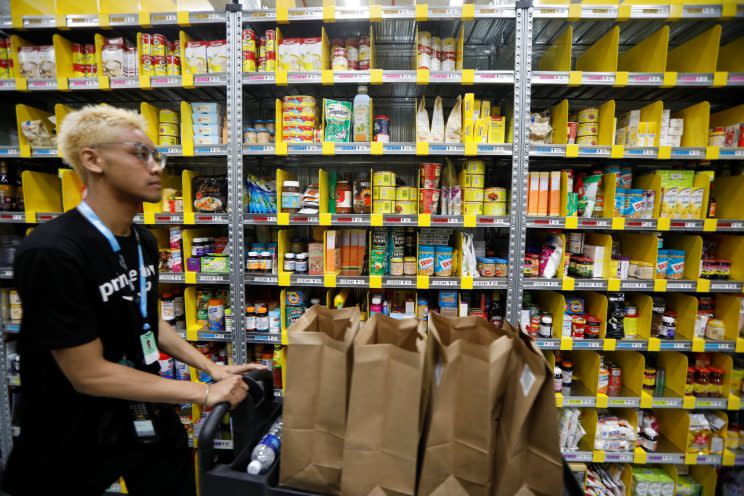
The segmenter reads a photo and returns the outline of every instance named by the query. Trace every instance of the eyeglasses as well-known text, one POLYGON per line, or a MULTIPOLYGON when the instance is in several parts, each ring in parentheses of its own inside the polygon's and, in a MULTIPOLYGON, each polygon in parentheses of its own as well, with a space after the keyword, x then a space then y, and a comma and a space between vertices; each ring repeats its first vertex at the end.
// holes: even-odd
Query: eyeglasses
POLYGON ((133 146, 134 150, 129 152, 145 164, 148 164, 152 161, 155 165, 154 169, 159 172, 165 169, 167 156, 163 155, 157 150, 151 148, 140 142, 105 142, 90 146, 93 148, 112 145, 118 145, 133 146))

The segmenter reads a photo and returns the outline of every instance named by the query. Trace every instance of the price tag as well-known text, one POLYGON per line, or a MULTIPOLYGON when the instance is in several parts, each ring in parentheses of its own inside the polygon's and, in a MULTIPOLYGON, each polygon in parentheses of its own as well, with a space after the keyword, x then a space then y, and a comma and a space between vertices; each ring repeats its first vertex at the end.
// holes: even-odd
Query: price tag
POLYGON ((25 219, 25 214, 21 213, 14 213, 12 214, 0 214, 0 221, 24 221, 25 219))
POLYGON ((432 216, 431 221, 436 224, 459 224, 463 223, 463 219, 461 217, 451 216, 432 216))
POLYGON ((58 152, 56 148, 33 148, 32 151, 32 156, 57 156, 58 152))
POLYGON ((22 22, 24 27, 56 27, 56 18, 53 16, 24 16, 22 22))
POLYGON ((639 341, 634 341, 626 342, 621 340, 617 342, 616 349, 629 349, 640 350, 645 349, 648 347, 647 343, 639 341))
POLYGON ((528 284, 533 287, 542 287, 549 288, 556 287, 560 286, 560 281, 542 280, 544 281, 537 280, 536 281, 532 281, 528 284))
POLYGON ((297 276, 294 282, 299 285, 316 286, 324 286, 324 279, 316 277, 311 277, 297 276))
POLYGON ((70 89, 85 89, 98 88, 99 82, 97 78, 69 78, 68 82, 70 89))
POLYGON ((600 349, 604 346, 602 340, 590 340, 574 339, 573 344, 573 349, 600 349))
POLYGON ((29 90, 51 90, 57 88, 57 79, 34 79, 27 81, 27 86, 29 90))
POLYGON ((112 89, 131 88, 139 87, 139 78, 110 78, 110 85, 112 89))
POLYGON ((413 218, 409 216, 387 216, 383 218, 383 222, 387 224, 413 224, 413 218))
POLYGON ((459 82, 461 79, 461 74, 450 72, 446 72, 434 71, 429 73, 429 77, 430 81, 433 81, 445 83, 450 83, 459 82))
POLYGON ((429 144, 429 153, 438 153, 443 154, 462 152, 464 147, 456 145, 451 145, 429 144))
POLYGON ((357 216, 342 215, 334 214, 333 221, 338 223, 365 224, 369 224, 369 220, 364 218, 365 217, 357 216))
POLYGON ((337 277, 336 285, 339 287, 350 286, 368 286, 369 284, 367 278, 343 277, 337 277))
POLYGON ((596 398, 590 397, 577 398, 573 398, 569 396, 564 396, 564 406, 594 406, 596 402, 596 398))
POLYGON ((648 283, 640 282, 631 282, 623 281, 621 284, 621 288, 625 290, 643 290, 651 288, 648 283))
POLYGON ((156 87, 160 87, 181 86, 181 76, 151 76, 151 86, 156 87))
POLYGON ((705 351, 734 351, 735 347, 734 342, 705 342, 705 351))
POLYGON ((202 282, 224 282, 227 277, 228 276, 216 275, 200 275, 199 277, 199 281, 202 282))
POLYGON ((401 287, 416 287, 416 279, 387 279, 384 284, 388 286, 401 287))
POLYGON ((637 85, 656 85, 660 84, 663 80, 663 74, 655 73, 635 73, 631 72, 628 76, 629 83, 637 85))
POLYGON ((221 22, 225 22, 225 13, 219 12, 189 12, 189 19, 190 23, 198 23, 221 22))
POLYGON ((493 278, 479 278, 473 280, 473 287, 482 288, 494 288, 499 287, 500 283, 499 279, 493 278))
POLYGON ((613 407, 637 407, 640 402, 640 398, 608 398, 608 406, 613 407))
POLYGON ((610 147, 579 147, 579 154, 581 155, 604 156, 608 156, 609 158, 610 152, 610 147))
POLYGON ((0 79, 0 90, 8 90, 6 91, 15 90, 16 88, 16 83, 15 79, 0 79))
POLYGON ((150 23, 154 25, 159 24, 172 24, 177 22, 177 17, 176 13, 150 13, 150 23))
POLYGON ((99 20, 97 15, 67 15, 66 18, 66 23, 67 27, 92 27, 99 26, 99 20))
POLYGON ((355 154, 360 153, 365 154, 369 154, 370 150, 370 145, 354 144, 347 144, 335 143, 335 153, 351 153, 355 154))
POLYGON ((278 280, 277 277, 265 276, 254 276, 252 279, 254 283, 261 284, 259 283, 268 284, 277 284, 278 280))
POLYGON ((655 397, 652 401, 652 407, 657 408, 681 408, 683 400, 680 398, 656 399, 655 397))
POLYGON ((274 73, 243 73, 243 80, 244 84, 252 84, 269 83, 273 83, 275 79, 274 73))
POLYGON ((614 84, 615 80, 615 74, 611 73, 599 73, 583 72, 582 77, 582 82, 585 84, 614 84))
POLYGON ((604 289, 607 285, 607 281, 582 281, 578 280, 576 285, 581 288, 590 289, 604 289))
POLYGON ((633 453, 621 453, 605 452, 605 462, 633 462, 633 453))
POLYGON ((205 85, 226 84, 226 77, 223 73, 218 75, 194 75, 194 85, 205 85))
POLYGON ((245 155, 256 154, 271 154, 275 153, 275 149, 274 145, 243 145, 243 150, 245 155))
POLYGON ((704 85, 712 83, 713 79, 713 74, 705 74, 683 73, 678 73, 677 80, 677 84, 688 85, 704 85))
POLYGON ((681 455, 665 453, 647 453, 647 463, 678 463, 681 455))
POLYGON ((431 287, 459 287, 460 285, 459 280, 431 278, 429 282, 431 287))
POLYGON ((711 409, 725 409, 728 403, 727 399, 696 399, 695 406, 696 408, 711 409))
POLYGON ((698 455, 697 460, 697 465, 720 465, 722 456, 718 455, 698 455))
POLYGON ((137 25, 139 23, 138 14, 109 14, 109 25, 113 27, 116 26, 137 25))

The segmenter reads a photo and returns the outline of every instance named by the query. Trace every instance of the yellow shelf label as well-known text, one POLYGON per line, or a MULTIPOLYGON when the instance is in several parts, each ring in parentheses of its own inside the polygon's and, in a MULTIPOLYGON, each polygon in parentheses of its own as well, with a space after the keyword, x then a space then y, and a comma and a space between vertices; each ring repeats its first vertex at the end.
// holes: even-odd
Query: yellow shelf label
POLYGON ((464 155, 467 156, 477 156, 478 152, 477 143, 473 142, 468 142, 464 143, 464 155))
POLYGON ((744 338, 740 337, 737 337, 736 339, 735 352, 738 353, 744 353, 744 338))
POLYGON ((288 9, 286 5, 282 6, 277 6, 276 11, 276 17, 277 23, 282 24, 286 24, 289 22, 288 17, 288 9))
MULTIPOLYGON (((569 74, 569 86, 578 86, 582 84, 582 71, 570 71, 569 74)), ((580 8, 580 5, 576 5, 576 6, 580 8)))
POLYGON ((370 275, 369 278, 369 287, 372 289, 380 289, 382 286, 382 276, 374 275, 370 275))
POLYGON ((697 463, 697 454, 695 453, 687 453, 685 456, 685 465, 696 465, 697 463))
POLYGON ((383 70, 381 69, 370 69, 370 83, 373 85, 381 85, 383 82, 383 70))
MULTIPOLYGON (((188 341, 198 341, 198 328, 187 328, 187 332, 186 332, 188 341)), ((194 447, 197 447, 197 437, 194 437, 194 447)))
POLYGON ((568 19, 571 20, 576 20, 581 18, 582 16, 582 9, 580 4, 570 4, 569 6, 568 15, 568 19))
POLYGON ((16 90, 21 91, 26 91, 27 89, 27 80, 24 78, 18 77, 20 78, 15 78, 16 86, 16 90))
POLYGON ((196 284, 197 277, 197 273, 192 271, 185 271, 185 283, 188 284, 196 284))
POLYGON ((676 3, 672 2, 670 6, 668 19, 670 20, 677 19, 681 18, 683 11, 683 7, 682 3, 676 3))
POLYGON ((625 218, 623 217, 613 217, 612 220, 612 229, 615 230, 624 230, 625 224, 625 218))
POLYGON ((648 392, 642 390, 641 394, 640 405, 641 408, 645 409, 652 408, 653 398, 648 392))
POLYGON ((275 82, 277 86, 287 86, 288 84, 287 73, 288 72, 283 69, 277 68, 275 71, 275 82))
POLYGON ((36 216, 36 212, 34 211, 27 211, 26 214, 26 222, 29 223, 33 224, 37 222, 36 216))
POLYGON ((728 397, 728 410, 733 410, 737 411, 740 409, 741 405, 741 397, 733 394, 729 394, 728 397))
POLYGON ((195 213, 193 212, 184 212, 184 223, 192 225, 196 223, 195 218, 195 213))
POLYGON ((716 71, 714 74, 712 87, 723 87, 727 85, 728 76, 728 72, 716 71))
POLYGON ((735 454, 731 451, 727 449, 726 449, 723 454, 722 464, 725 466, 734 466, 735 464, 736 458, 735 454))
POLYGON ((321 73, 321 84, 326 85, 333 85, 334 83, 334 77, 333 70, 322 70, 321 73))
POLYGON ((667 160, 671 158, 671 153, 672 149, 671 146, 659 146, 658 149, 658 156, 657 154, 658 159, 662 159, 667 160))
POLYGON ((415 9, 415 15, 416 21, 422 22, 428 20, 428 4, 416 4, 415 9))
POLYGON ((335 4, 329 2, 323 1, 323 21, 330 23, 335 22, 335 4))
POLYGON ((596 399, 596 407, 599 408, 607 408, 608 406, 608 399, 609 399, 607 395, 602 393, 598 393, 596 399))
POLYGON ((431 214, 427 214, 423 213, 424 214, 418 214, 418 226, 421 227, 430 227, 431 225, 431 214))
POLYGON ((331 156, 335 155, 335 143, 333 142, 329 142, 323 141, 322 144, 322 155, 329 156, 331 156))
MULTIPOLYGON (((474 85, 474 80, 475 70, 471 69, 462 69, 462 85, 474 85)), ((463 8, 466 6, 474 7, 474 4, 467 4, 463 6, 463 8)))
POLYGON ((475 16, 475 13, 474 4, 463 4, 462 7, 462 12, 461 16, 462 20, 466 21, 473 20, 475 16))
POLYGON ((370 5, 369 9, 370 21, 377 22, 382 21, 382 6, 380 5, 370 5))
POLYGON ((657 292, 666 292, 667 290, 667 280, 665 279, 655 279, 654 282, 654 291, 657 292))
POLYGON ((703 231, 708 232, 712 232, 716 231, 717 227, 717 219, 713 218, 707 218, 705 219, 704 220, 703 231))
POLYGON ((621 280, 618 278, 609 278, 608 281, 608 291, 615 292, 620 291, 621 284, 621 280))
POLYGON ((421 156, 427 156, 429 153, 429 143, 427 142, 416 142, 416 155, 421 156))
POLYGON ((601 450, 594 450, 593 453, 592 457, 592 461, 596 463, 603 463, 605 460, 605 452, 601 450))
POLYGON ((563 396, 561 393, 557 392, 555 394, 556 407, 560 408, 563 407, 563 396))
POLYGON ((140 88, 145 89, 150 89, 151 87, 150 80, 150 76, 148 75, 139 75, 139 82, 140 88))
POLYGON ((575 286, 575 280, 573 277, 565 276, 562 280, 562 290, 567 291, 573 291, 575 286))
POLYGON ((694 337, 692 341, 692 351, 695 352, 704 352, 705 350, 705 342, 704 338, 694 337))
POLYGON ((724 2, 722 12, 722 18, 727 19, 735 17, 737 13, 737 4, 734 2, 724 2))
POLYGON ((578 226, 578 217, 576 216, 569 216, 565 218, 565 224, 564 224, 566 229, 576 229, 578 226))
POLYGON ((281 286, 286 286, 284 287, 290 286, 291 282, 291 274, 290 272, 286 272, 280 271, 278 274, 278 285, 281 286))
POLYGON ((417 289, 428 289, 429 287, 429 276, 427 275, 417 275, 417 289))
POLYGON ((184 72, 182 75, 182 86, 185 88, 193 88, 194 86, 194 79, 193 74, 184 72))
POLYGON ((659 338, 655 338, 651 337, 648 342, 648 351, 651 351, 656 352, 660 351, 661 340, 659 338))
POLYGON ((141 26, 147 26, 149 27, 151 25, 150 12, 140 10, 138 13, 138 24, 141 26))
POLYGON ((324 276, 324 287, 331 288, 335 288, 336 286, 336 282, 337 274, 335 273, 325 273, 324 276))
POLYGON ((671 219, 666 217, 661 218, 657 219, 657 230, 662 231, 669 231, 671 226, 671 219))
POLYGON ((694 396, 689 396, 687 395, 683 397, 683 409, 694 409, 695 407, 695 400, 696 400, 694 396))
MULTIPOLYGON (((603 345, 603 349, 606 351, 612 351, 616 350, 617 340, 613 338, 605 338, 604 341, 603 345)), ((608 290, 610 290, 609 287, 608 290)))
POLYGON ((177 16, 177 24, 181 25, 182 26, 188 26, 189 24, 189 12, 180 10, 176 12, 177 16))
POLYGON ((324 226, 331 226, 332 222, 332 215, 329 213, 319 213, 319 225, 324 226))
POLYGON ((566 158, 577 158, 578 156, 579 148, 577 144, 567 144, 566 147, 566 155, 565 153, 566 158))
POLYGON ((98 76, 99 85, 99 89, 110 89, 110 80, 108 76, 98 76))
POLYGON ((631 15, 631 5, 629 4, 622 4, 618 6, 618 10, 617 19, 620 21, 624 21, 629 19, 631 15))
POLYGON ((612 145, 611 149, 610 158, 623 158, 624 154, 624 146, 622 145, 612 145))
POLYGON ((618 87, 623 87, 627 86, 629 77, 628 72, 624 71, 619 71, 618 73, 617 71, 615 78, 615 82, 613 86, 618 87))
POLYGON ((282 141, 275 143, 275 154, 278 156, 286 156, 288 153, 288 143, 283 141, 282 141))
POLYGON ((375 141, 371 142, 370 150, 370 154, 373 155, 383 155, 384 148, 382 142, 373 142, 375 141))
POLYGON ((289 225, 289 214, 285 212, 278 212, 277 215, 277 224, 285 226, 289 225))
POLYGON ((155 224, 155 213, 150 211, 151 212, 144 212, 143 214, 144 222, 146 225, 150 225, 155 224))
POLYGON ((707 146, 706 149, 706 160, 716 160, 719 158, 720 150, 718 146, 707 146))
POLYGON ((677 72, 664 72, 662 87, 672 87, 676 86, 677 82, 677 72))
POLYGON ((476 227, 477 219, 477 215, 473 214, 464 214, 463 219, 463 226, 466 228, 474 228, 476 227))
POLYGON ((57 89, 60 90, 68 90, 69 86, 67 77, 57 77, 57 89))
POLYGON ((572 350, 573 341, 571 337, 567 337, 563 336, 565 337, 561 337, 560 344, 560 349, 565 351, 568 350, 572 350))
POLYGON ((469 290, 473 289, 473 277, 471 276, 462 276, 461 279, 460 285, 462 290, 469 290))
POLYGON ((647 460, 647 455, 646 451, 642 448, 638 447, 636 447, 634 451, 634 457, 633 462, 637 464, 645 464, 647 460))
POLYGON ((416 78, 416 83, 420 85, 428 85, 429 83, 430 77, 430 73, 429 69, 417 69, 416 78))
POLYGON ((706 279, 698 279, 697 282, 697 286, 696 288, 697 292, 706 292, 704 293, 710 292, 710 288, 711 284, 710 280, 706 279))
POLYGON ((383 215, 379 213, 372 213, 370 216, 370 225, 374 227, 381 227, 383 224, 383 215))

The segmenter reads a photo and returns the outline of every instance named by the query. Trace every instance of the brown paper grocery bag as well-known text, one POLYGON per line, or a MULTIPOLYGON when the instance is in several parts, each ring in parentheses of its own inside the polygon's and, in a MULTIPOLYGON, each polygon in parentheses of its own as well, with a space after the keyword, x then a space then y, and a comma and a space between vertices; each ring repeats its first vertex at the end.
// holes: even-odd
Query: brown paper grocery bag
POLYGON ((338 495, 341 477, 348 394, 350 383, 352 344, 359 327, 359 311, 357 307, 338 310, 332 310, 315 304, 287 330, 288 340, 285 397, 283 407, 283 428, 280 470, 280 485, 338 495))
POLYGON ((341 493, 345 496, 367 496, 373 494, 386 494, 392 496, 414 495, 416 487, 417 459, 423 420, 425 394, 430 382, 424 379, 432 369, 425 364, 425 324, 416 319, 398 320, 376 313, 359 331, 354 342, 352 379, 345 441, 341 493))
POLYGON ((558 418, 546 363, 538 351, 507 325, 499 330, 480 317, 450 319, 430 313, 428 351, 436 362, 435 383, 432 392, 431 418, 427 421, 425 446, 418 495, 435 495, 464 492, 469 495, 496 496, 520 494, 550 495, 562 493, 562 464, 560 456, 558 432, 558 418))

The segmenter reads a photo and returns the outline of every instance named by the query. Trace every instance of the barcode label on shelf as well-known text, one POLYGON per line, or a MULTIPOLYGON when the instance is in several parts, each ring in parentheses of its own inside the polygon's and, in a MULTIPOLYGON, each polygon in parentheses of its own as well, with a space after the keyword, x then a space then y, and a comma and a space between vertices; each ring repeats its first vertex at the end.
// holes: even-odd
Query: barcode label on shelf
POLYGON ((321 73, 317 71, 304 73, 300 72, 291 72, 287 74, 287 78, 288 82, 306 83, 309 82, 317 82, 321 81, 321 73))
POLYGON ((150 81, 151 86, 155 87, 159 87, 182 86, 181 76, 151 76, 150 81))
POLYGON ((406 154, 411 153, 415 151, 414 145, 400 144, 384 144, 383 147, 385 153, 399 153, 406 154))
POLYGON ((30 28, 52 27, 56 27, 56 20, 55 16, 24 16, 22 19, 23 27, 30 28))
POLYGON ((605 452, 605 462, 624 462, 629 463, 633 461, 634 457, 634 453, 619 453, 605 452))
POLYGON ((479 154, 502 155, 511 155, 512 152, 510 147, 508 147, 505 145, 483 144, 478 144, 477 149, 479 154))
POLYGON ((591 147, 579 146, 579 155, 601 156, 605 156, 609 157, 611 151, 609 147, 591 147))
POLYGON ((223 154, 226 152, 224 146, 198 146, 194 148, 195 154, 200 155, 219 154, 223 154))
POLYGON ((734 351, 735 347, 735 342, 705 342, 705 351, 734 351))
POLYGON ((629 84, 642 85, 655 85, 660 84, 663 80, 663 73, 635 73, 631 72, 628 76, 628 80, 629 84))
POLYGON ((692 158, 703 157, 705 154, 705 150, 700 148, 694 148, 684 147, 686 148, 678 147, 673 147, 671 153, 672 156, 681 158, 685 157, 688 158, 692 158))
POLYGON ((354 144, 347 144, 335 143, 335 153, 370 153, 370 145, 354 144))
POLYGON ((682 73, 678 73, 677 78, 677 84, 690 85, 707 85, 712 84, 713 80, 713 74, 682 73))
POLYGON ((720 465, 722 460, 722 455, 698 455, 696 462, 699 465, 720 465))
POLYGON ((277 276, 253 276, 249 278, 254 282, 257 283, 261 283, 274 284, 278 282, 278 280, 277 276))
POLYGON ((226 282, 229 280, 229 276, 225 275, 199 275, 198 279, 200 283, 201 282, 226 282))
POLYGON ((70 89, 94 89, 99 87, 99 82, 97 78, 69 78, 68 82, 70 89))
POLYGON ((456 216, 432 216, 431 221, 432 223, 443 224, 459 224, 463 223, 462 217, 456 216))
POLYGON ((243 73, 243 82, 255 84, 256 83, 263 83, 274 82, 275 76, 273 72, 271 73, 262 72, 260 73, 243 73))
POLYGON ((182 147, 180 146, 164 146, 162 147, 157 147, 158 151, 163 154, 172 155, 177 155, 182 154, 182 147))
POLYGON ((453 17, 457 17, 461 16, 461 9, 455 8, 429 8, 429 17, 447 17, 445 18, 453 17))
POLYGON ((97 15, 66 15, 66 23, 67 27, 94 27, 99 26, 99 19, 97 15))
POLYGON ((386 278, 383 282, 383 286, 396 287, 416 287, 416 278, 386 278))
POLYGON ((647 463, 667 463, 680 464, 684 463, 684 454, 668 453, 648 453, 646 459, 647 463))
POLYGON ((110 85, 112 89, 128 88, 132 88, 139 87, 139 78, 110 78, 110 85))
POLYGON ((290 224, 316 224, 319 222, 319 218, 317 216, 297 215, 290 215, 290 224))
POLYGON ((109 25, 113 27, 117 26, 136 25, 139 23, 138 14, 109 14, 109 25))
POLYGON ((616 344, 616 349, 632 349, 636 350, 643 349, 647 349, 649 343, 641 341, 627 341, 619 340, 616 344))
POLYGON ((321 150, 321 146, 316 144, 308 145, 288 144, 288 151, 290 152, 299 154, 304 153, 319 153, 321 150))
POLYGON ((724 409, 727 407, 728 401, 727 399, 721 399, 718 398, 714 399, 696 399, 695 404, 695 408, 710 409, 724 409))
POLYGON ((652 401, 652 407, 657 408, 681 408, 683 403, 682 398, 663 398, 659 399, 655 398, 652 401))
POLYGON ((226 84, 227 78, 225 74, 213 74, 208 75, 195 75, 193 79, 195 85, 207 85, 226 84))
POLYGON ((413 224, 414 220, 412 216, 383 216, 383 222, 387 224, 413 224))
POLYGON ((594 406, 596 403, 596 398, 592 397, 575 397, 564 396, 563 402, 564 406, 594 406))
POLYGON ((533 281, 530 281, 529 285, 535 287, 553 287, 560 286, 561 284, 559 280, 546 280, 542 281, 537 280, 533 281))
POLYGON ((585 281, 577 280, 575 284, 580 287, 584 289, 603 289, 607 287, 607 281, 585 281))
POLYGON ((16 86, 16 82, 15 79, 0 79, 0 90, 15 90, 16 86))
POLYGON ((31 152, 33 157, 34 156, 57 156, 58 154, 57 148, 32 148, 31 152))
POLYGON ((711 284, 711 290, 718 291, 737 291, 740 289, 740 285, 733 283, 728 283, 716 282, 711 284))
POLYGON ((583 72, 582 75, 582 82, 586 84, 614 84, 615 80, 615 73, 601 73, 583 72))
POLYGON ((367 286, 369 283, 367 278, 363 277, 337 277, 336 282, 337 287, 350 286, 367 286))
POLYGON ((225 22, 225 13, 219 12, 189 12, 189 21, 192 23, 217 22, 225 22))
POLYGON ((513 82, 513 73, 510 71, 476 71, 474 77, 474 82, 487 83, 508 83, 513 82))
POLYGON ((635 407, 639 406, 640 402, 640 398, 608 398, 608 407, 635 407))
POLYGON ((16 147, 0 147, 0 156, 10 157, 11 156, 15 157, 20 156, 20 148, 16 147))
POLYGON ((341 83, 355 83, 370 82, 370 75, 369 71, 334 71, 333 78, 334 82, 341 83))
POLYGON ((665 350, 687 350, 691 349, 691 342, 687 341, 688 342, 676 342, 662 341, 660 344, 660 349, 665 350))
POLYGON ((177 17, 175 13, 154 13, 150 14, 150 24, 168 24, 177 22, 177 17))
POLYGON ((6 213, 2 213, 4 214, 0 214, 0 220, 5 221, 24 221, 25 219, 25 214, 23 213, 14 213, 10 214, 6 213))
POLYGON ((275 153, 275 145, 243 145, 244 153, 248 154, 255 153, 275 153))
POLYGON ((739 72, 735 73, 733 72, 729 72, 728 76, 727 85, 739 85, 744 84, 744 73, 739 72))
POLYGON ((367 218, 359 216, 339 215, 337 214, 331 219, 335 222, 341 223, 358 224, 367 224, 371 221, 367 218))
POLYGON ((474 279, 473 284, 473 288, 495 288, 500 286, 503 284, 503 280, 501 280, 494 278, 477 278, 479 279, 474 279))
POLYGON ((611 225, 611 221, 608 219, 598 219, 594 220, 586 219, 581 219, 580 221, 581 227, 586 228, 609 228, 611 225))
POLYGON ((316 277, 310 276, 295 276, 295 280, 293 282, 297 284, 311 286, 323 286, 324 282, 323 278, 316 277))
POLYGON ((461 80, 461 73, 449 72, 431 71, 429 77, 430 82, 437 82, 452 83, 457 82, 461 80))
POLYGON ((249 339, 259 341, 269 342, 276 343, 281 343, 281 334, 271 334, 253 333, 249 333, 249 339))
POLYGON ((457 279, 439 279, 434 277, 429 280, 429 287, 459 287, 461 282, 457 279))
POLYGON ((603 340, 591 340, 573 339, 573 349, 603 349, 603 340))
POLYGON ((27 81, 27 86, 29 90, 50 90, 57 89, 57 79, 32 79, 27 81))
POLYGON ((429 144, 429 153, 452 153, 464 150, 463 146, 459 145, 451 145, 433 144, 429 144))
POLYGON ((649 282, 633 282, 623 281, 621 284, 622 289, 627 290, 632 290, 634 289, 639 290, 643 290, 652 288, 653 284, 649 282))
POLYGON ((160 273, 159 276, 159 280, 162 281, 178 281, 183 280, 184 277, 183 274, 174 274, 160 273))

